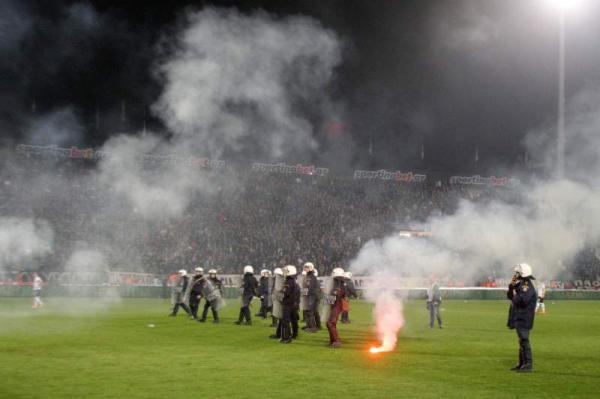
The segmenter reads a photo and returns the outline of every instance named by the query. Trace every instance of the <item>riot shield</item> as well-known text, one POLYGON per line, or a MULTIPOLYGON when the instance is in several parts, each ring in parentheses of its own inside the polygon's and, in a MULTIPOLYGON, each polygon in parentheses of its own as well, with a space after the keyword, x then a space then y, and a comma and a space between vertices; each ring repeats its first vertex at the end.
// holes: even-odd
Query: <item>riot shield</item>
POLYGON ((301 290, 300 303, 300 311, 304 311, 308 309, 308 305, 307 296, 305 295, 306 289, 305 285, 306 281, 306 275, 300 274, 297 279, 297 282, 301 290))
POLYGON ((213 285, 211 281, 207 279, 202 289, 202 293, 206 300, 218 310, 219 310, 225 306, 225 302, 221 295, 220 291, 213 285))
POLYGON ((322 323, 326 323, 330 316, 332 307, 335 302, 335 297, 331 295, 334 285, 334 281, 332 277, 328 276, 322 278, 323 285, 323 289, 321 313, 321 319, 322 323))
POLYGON ((284 277, 280 275, 275 275, 275 281, 274 288, 272 294, 272 300, 273 304, 272 315, 278 318, 283 318, 283 312, 282 303, 283 295, 282 291, 284 284, 284 277))

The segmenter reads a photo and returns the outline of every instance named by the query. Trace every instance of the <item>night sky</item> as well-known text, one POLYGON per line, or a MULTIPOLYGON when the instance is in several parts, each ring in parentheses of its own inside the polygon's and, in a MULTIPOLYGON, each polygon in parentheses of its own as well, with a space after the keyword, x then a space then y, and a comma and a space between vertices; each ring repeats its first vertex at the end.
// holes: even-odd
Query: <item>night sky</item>
MULTIPOLYGON (((51 1, 3 0, 0 5, 0 126, 3 145, 32 141, 27 132, 31 119, 67 107, 74 110, 82 133, 76 145, 98 147, 113 134, 124 132, 135 134, 144 128, 162 131, 161 121, 152 114, 151 107, 161 93, 161 84, 153 70, 161 55, 161 42, 172 36, 181 25, 187 12, 208 6, 235 7, 247 14, 260 8, 281 18, 291 15, 308 15, 336 33, 343 43, 343 60, 330 84, 331 97, 345 109, 343 120, 333 119, 319 139, 335 140, 335 136, 345 136, 352 144, 354 167, 473 173, 495 173, 522 164, 524 153, 522 139, 532 130, 552 127, 556 118, 558 68, 558 12, 545 0, 465 0, 457 1, 409 0, 199 1, 163 1, 155 3, 138 1, 51 1), (480 160, 474 161, 477 147, 480 160)), ((568 10, 566 30, 567 66, 567 99, 600 79, 600 23, 600 2, 582 0, 580 8, 568 10)))

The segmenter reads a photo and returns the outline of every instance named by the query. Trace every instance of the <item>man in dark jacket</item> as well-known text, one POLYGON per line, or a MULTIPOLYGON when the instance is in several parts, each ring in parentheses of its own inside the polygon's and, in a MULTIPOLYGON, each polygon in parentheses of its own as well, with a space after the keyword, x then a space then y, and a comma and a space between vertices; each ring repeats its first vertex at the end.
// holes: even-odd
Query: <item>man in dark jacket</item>
POLYGON ((195 270, 194 276, 191 279, 188 286, 189 294, 189 306, 193 319, 197 319, 198 310, 200 305, 200 301, 202 296, 200 280, 203 278, 203 268, 197 267, 195 270))
POLYGON ((531 267, 525 263, 520 263, 515 268, 515 274, 508 288, 507 295, 508 299, 512 302, 509 310, 508 325, 509 329, 516 329, 519 340, 519 363, 511 369, 518 372, 531 372, 533 369, 533 363, 531 347, 529 340, 529 335, 530 331, 533 327, 537 295, 532 280, 534 280, 531 267))
POLYGON ((318 314, 318 308, 320 297, 320 287, 319 282, 315 274, 316 271, 313 263, 307 261, 304 266, 305 277, 303 281, 302 292, 302 296, 305 297, 306 309, 306 314, 305 316, 306 326, 302 329, 313 334, 319 330, 316 318, 318 314))
POLYGON ((263 318, 266 318, 269 310, 269 300, 270 288, 269 281, 270 271, 265 269, 261 270, 261 276, 259 282, 258 291, 258 295, 261 301, 261 306, 259 312, 255 316, 263 318))
POLYGON ((248 265, 244 267, 244 272, 241 289, 241 306, 238 320, 235 324, 241 325, 245 318, 245 325, 252 325, 251 318, 250 305, 253 297, 257 295, 257 290, 258 282, 253 274, 254 270, 252 266, 248 265))
POLYGON ((209 282, 216 291, 214 295, 219 297, 216 301, 206 301, 202 313, 202 318, 198 321, 204 322, 207 316, 209 308, 212 310, 214 324, 219 322, 218 309, 224 305, 224 299, 222 288, 222 282, 217 276, 217 269, 210 269, 208 273, 209 278, 208 279, 209 282))
POLYGON ((296 276, 297 272, 295 266, 289 265, 283 268, 283 272, 285 277, 285 282, 282 290, 283 294, 282 306, 283 308, 283 315, 281 329, 281 343, 291 343, 293 338, 297 338, 298 334, 299 309, 300 295, 300 288, 296 281, 296 276))

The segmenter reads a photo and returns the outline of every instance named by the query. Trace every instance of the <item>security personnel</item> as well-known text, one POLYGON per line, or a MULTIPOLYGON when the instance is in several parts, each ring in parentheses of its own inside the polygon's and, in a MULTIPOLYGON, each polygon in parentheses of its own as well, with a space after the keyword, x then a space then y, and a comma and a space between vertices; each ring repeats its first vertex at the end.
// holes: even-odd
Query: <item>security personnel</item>
POLYGON ((330 346, 333 348, 337 348, 341 347, 341 341, 337 331, 337 322, 339 317, 343 310, 343 302, 347 296, 346 280, 344 276, 344 270, 341 268, 334 268, 332 271, 333 284, 326 297, 328 308, 329 306, 329 315, 327 318, 327 327, 329 332, 330 342, 330 346))
POLYGON ((216 271, 214 272, 215 278, 211 280, 204 277, 200 280, 201 296, 205 298, 205 304, 200 322, 205 322, 209 307, 211 308, 213 317, 213 323, 219 323, 219 319, 218 310, 222 305, 222 301, 221 292, 217 285, 213 285, 212 281, 217 280, 219 285, 220 283, 216 277, 216 271))
POLYGON ((530 331, 533 327, 534 321, 536 302, 536 291, 534 286, 531 266, 525 263, 520 263, 514 268, 515 273, 511 282, 508 287, 507 296, 511 303, 508 320, 508 327, 516 330, 519 340, 519 363, 511 369, 518 372, 529 372, 533 371, 533 364, 532 353, 529 338, 530 331))
POLYGON ((251 318, 250 305, 253 297, 257 295, 257 291, 258 283, 257 279, 253 276, 254 271, 253 267, 249 265, 244 267, 244 274, 242 279, 241 294, 241 306, 238 321, 234 324, 241 325, 245 318, 245 325, 252 325, 251 318))
POLYGON ((273 305, 272 310, 272 327, 276 327, 276 332, 268 337, 270 338, 279 339, 281 338, 282 321, 283 313, 283 292, 282 292, 285 281, 285 277, 283 275, 283 270, 280 268, 276 268, 273 273, 274 275, 272 290, 272 301, 273 305))
POLYGON ((297 271, 295 266, 290 265, 283 267, 283 272, 285 279, 284 285, 282 290, 283 294, 282 304, 283 309, 283 313, 281 329, 281 343, 291 343, 293 339, 297 338, 298 334, 299 309, 300 297, 300 288, 296 281, 296 277, 297 271))
POLYGON ((197 267, 194 271, 194 275, 191 280, 188 286, 188 292, 185 296, 189 297, 189 306, 191 314, 193 319, 196 320, 202 294, 201 289, 201 281, 200 281, 203 277, 203 268, 197 267))
POLYGON ((173 309, 170 316, 174 317, 177 315, 179 307, 183 308, 185 312, 189 315, 191 315, 190 309, 186 304, 184 298, 187 291, 188 283, 188 278, 186 270, 182 269, 178 273, 177 278, 174 282, 172 288, 172 299, 173 309))
POLYGON ((318 308, 320 296, 320 289, 319 282, 315 274, 315 267, 313 263, 308 262, 303 265, 305 276, 303 280, 302 295, 305 299, 306 307, 306 312, 305 316, 306 326, 302 329, 308 332, 313 333, 317 332, 318 330, 316 318, 318 314, 318 308))
POLYGON ((261 301, 261 306, 259 312, 255 316, 265 319, 269 310, 269 290, 270 292, 269 279, 270 271, 265 269, 260 272, 261 276, 259 282, 258 291, 258 295, 261 301))

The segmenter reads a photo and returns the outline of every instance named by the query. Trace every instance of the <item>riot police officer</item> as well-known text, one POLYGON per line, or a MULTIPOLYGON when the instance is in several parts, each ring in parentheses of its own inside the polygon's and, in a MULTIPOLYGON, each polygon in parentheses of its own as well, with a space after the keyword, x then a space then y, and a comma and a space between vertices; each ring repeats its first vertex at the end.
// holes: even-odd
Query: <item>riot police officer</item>
POLYGON ((533 328, 536 303, 536 291, 534 286, 531 266, 525 263, 520 263, 514 269, 515 273, 508 288, 507 297, 511 302, 507 326, 511 329, 515 329, 519 339, 519 361, 517 365, 511 369, 518 372, 529 372, 533 371, 533 363, 531 347, 529 339, 530 330, 533 328))
POLYGON ((190 311, 193 319, 197 319, 197 315, 200 303, 201 295, 202 297, 200 280, 203 278, 203 268, 197 267, 194 271, 194 275, 188 285, 185 297, 188 298, 190 311))
POLYGON ((341 341, 337 331, 337 322, 339 317, 343 310, 343 302, 347 295, 346 280, 344 276, 344 270, 341 268, 334 268, 332 271, 332 282, 330 279, 330 286, 324 299, 324 316, 326 317, 330 340, 330 346, 333 348, 337 348, 341 347, 341 341))
POLYGON ((285 282, 282 290, 283 294, 282 304, 283 309, 283 313, 281 329, 281 343, 291 343, 293 339, 298 337, 298 331, 300 292, 300 288, 296 281, 296 276, 297 272, 295 266, 289 265, 283 268, 283 273, 285 277, 285 282))
POLYGON ((320 291, 319 281, 315 275, 315 267, 313 263, 308 262, 304 264, 305 276, 303 280, 302 289, 302 295, 305 299, 306 312, 305 316, 306 326, 302 329, 308 332, 313 333, 318 331, 318 327, 316 319, 318 312, 317 308, 319 303, 320 291))
POLYGON ((269 282, 270 270, 263 269, 260 274, 261 274, 260 281, 259 279, 258 294, 261 302, 261 306, 259 312, 254 316, 260 317, 264 319, 266 318, 269 310, 269 301, 270 287, 269 282))
POLYGON ((254 270, 252 266, 248 265, 244 267, 244 274, 242 279, 241 294, 241 306, 238 320, 235 324, 241 325, 245 318, 245 325, 252 325, 251 318, 250 305, 253 297, 257 295, 257 290, 258 282, 253 274, 254 270))
POLYGON ((283 275, 283 270, 280 268, 276 268, 273 273, 274 275, 272 290, 272 321, 272 327, 276 327, 276 332, 268 337, 271 338, 280 339, 281 337, 282 322, 283 312, 283 303, 282 305, 283 297, 283 289, 285 277, 283 275))
POLYGON ((189 276, 188 278, 186 270, 183 269, 178 271, 177 279, 173 282, 172 289, 172 303, 173 307, 172 311, 170 315, 173 317, 177 315, 179 307, 183 308, 185 312, 189 315, 191 315, 190 308, 186 305, 184 297, 187 290, 189 276))
POLYGON ((211 309, 213 317, 213 323, 219 323, 219 318, 218 311, 222 306, 221 283, 216 277, 216 270, 212 269, 209 272, 209 278, 203 278, 200 280, 201 294, 205 299, 205 304, 200 322, 205 322, 209 308, 211 309))

